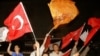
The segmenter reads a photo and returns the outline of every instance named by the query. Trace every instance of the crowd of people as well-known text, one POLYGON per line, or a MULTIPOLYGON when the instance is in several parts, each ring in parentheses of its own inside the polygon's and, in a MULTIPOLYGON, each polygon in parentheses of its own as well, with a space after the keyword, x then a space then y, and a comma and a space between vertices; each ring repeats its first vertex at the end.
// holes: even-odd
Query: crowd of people
MULTIPOLYGON (((34 45, 33 43, 33 48, 34 52, 33 50, 30 54, 30 56, 63 56, 63 52, 61 51, 60 50, 59 45, 57 44, 53 44, 52 48, 53 46, 53 51, 51 52, 45 51, 45 48, 44 48, 42 43, 41 48, 39 42, 37 40, 34 45)), ((24 56, 23 53, 20 52, 20 47, 17 45, 14 46, 14 51, 12 51, 10 50, 12 43, 9 43, 9 45, 7 49, 7 53, 12 56, 24 56)), ((70 55, 71 56, 79 56, 79 53, 74 53, 76 54, 70 55)))
MULTIPOLYGON (((47 36, 49 35, 46 35, 46 36, 41 46, 40 47, 40 43, 38 41, 34 41, 36 42, 31 46, 33 47, 33 51, 31 51, 29 56, 67 56, 63 54, 66 54, 64 53, 60 50, 60 46, 57 44, 53 44, 52 47, 53 50, 49 50, 49 46, 48 48, 45 47, 45 43, 46 43, 48 37, 47 36)), ((21 49, 19 45, 14 45, 14 51, 11 51, 11 48, 12 44, 10 41, 7 49, 7 53, 12 56, 25 56, 21 51, 20 53, 21 49)), ((69 56, 86 56, 87 52, 89 51, 89 47, 88 46, 84 49, 83 53, 79 53, 77 49, 78 41, 76 41, 72 49, 71 50, 70 55, 66 55, 69 56)), ((5 55, 0 55, 3 56, 5 55)))

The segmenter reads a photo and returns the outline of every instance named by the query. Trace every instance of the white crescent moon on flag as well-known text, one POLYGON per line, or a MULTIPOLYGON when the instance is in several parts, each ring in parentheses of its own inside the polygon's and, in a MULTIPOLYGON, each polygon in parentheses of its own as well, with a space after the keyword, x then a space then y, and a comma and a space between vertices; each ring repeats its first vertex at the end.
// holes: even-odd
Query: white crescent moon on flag
MULTIPOLYGON (((24 23, 23 19, 20 15, 16 15, 14 18, 14 20, 17 19, 19 20, 20 24, 19 28, 17 30, 23 29, 22 28, 24 23)), ((12 29, 16 30, 15 29, 14 24, 13 26, 12 24, 12 29)))

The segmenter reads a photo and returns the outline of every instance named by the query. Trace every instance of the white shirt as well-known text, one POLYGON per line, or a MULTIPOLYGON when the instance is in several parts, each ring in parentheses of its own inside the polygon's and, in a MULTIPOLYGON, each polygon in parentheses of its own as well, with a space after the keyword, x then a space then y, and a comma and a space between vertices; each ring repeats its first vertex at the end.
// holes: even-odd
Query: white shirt
POLYGON ((63 54, 60 50, 58 54, 53 51, 51 54, 50 52, 50 56, 63 56, 63 54))
POLYGON ((5 56, 2 54, 0 54, 0 56, 5 56))
POLYGON ((31 52, 30 56, 35 56, 36 51, 32 51, 34 52, 31 52))
MULTIPOLYGON (((42 56, 42 54, 44 50, 45 49, 43 45, 40 47, 40 56, 42 56)), ((35 56, 36 55, 36 51, 32 51, 34 52, 31 52, 30 56, 35 56)))

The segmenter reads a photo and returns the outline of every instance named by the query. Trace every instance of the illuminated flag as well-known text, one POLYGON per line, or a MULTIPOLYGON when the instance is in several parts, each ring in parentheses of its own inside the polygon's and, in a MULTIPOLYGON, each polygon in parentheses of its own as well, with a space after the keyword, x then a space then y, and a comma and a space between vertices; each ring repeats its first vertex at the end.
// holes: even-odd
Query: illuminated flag
POLYGON ((11 13, 5 20, 4 23, 8 28, 9 30, 7 38, 7 42, 8 41, 14 40, 20 37, 26 33, 31 32, 32 32, 32 27, 31 29, 30 23, 27 16, 24 8, 22 2, 20 2, 11 13))
POLYGON ((50 10, 53 20, 55 30, 59 25, 68 23, 74 19, 75 19, 75 18, 78 14, 79 12, 76 6, 75 7, 75 2, 74 2, 71 0, 51 0, 49 4, 48 5, 50 9, 50 10))

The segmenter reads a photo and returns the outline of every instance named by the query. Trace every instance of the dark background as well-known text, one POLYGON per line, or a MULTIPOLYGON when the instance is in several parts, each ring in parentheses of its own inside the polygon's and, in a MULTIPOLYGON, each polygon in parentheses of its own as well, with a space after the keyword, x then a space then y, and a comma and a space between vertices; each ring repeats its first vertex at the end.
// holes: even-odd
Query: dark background
MULTIPOLYGON (((53 21, 47 4, 48 2, 49 4, 50 0, 0 0, 0 27, 4 26, 3 22, 19 2, 22 1, 23 4, 25 8, 27 14, 29 18, 31 24, 34 30, 35 35, 36 33, 37 40, 41 43, 43 40, 45 35, 53 26, 53 21)), ((99 0, 74 0, 76 3, 76 5, 79 10, 79 15, 75 18, 76 19, 72 21, 68 24, 62 25, 60 26, 50 34, 54 36, 54 38, 52 38, 52 42, 56 40, 56 41, 61 40, 61 38, 67 34, 71 31, 78 29, 83 23, 87 23, 88 19, 91 17, 98 17, 99 19, 100 15, 100 4, 99 0)), ((13 45, 12 48, 13 50, 13 46, 16 44, 19 44, 22 48, 22 50, 27 51, 32 51, 32 43, 34 43, 34 39, 32 35, 32 33, 27 33, 29 34, 26 34, 19 39, 13 41, 13 45)), ((100 55, 99 52, 100 54, 100 37, 99 33, 100 35, 100 30, 99 30, 92 39, 90 43, 90 46, 92 51, 90 51, 90 55, 91 54, 90 56, 98 56, 100 55)), ((0 52, 3 52, 1 51, 5 52, 8 45, 8 42, 1 42, 0 44, 3 46, 0 46, 0 52)), ((89 29, 90 31, 91 27, 88 25, 86 25, 84 30, 89 29)))

